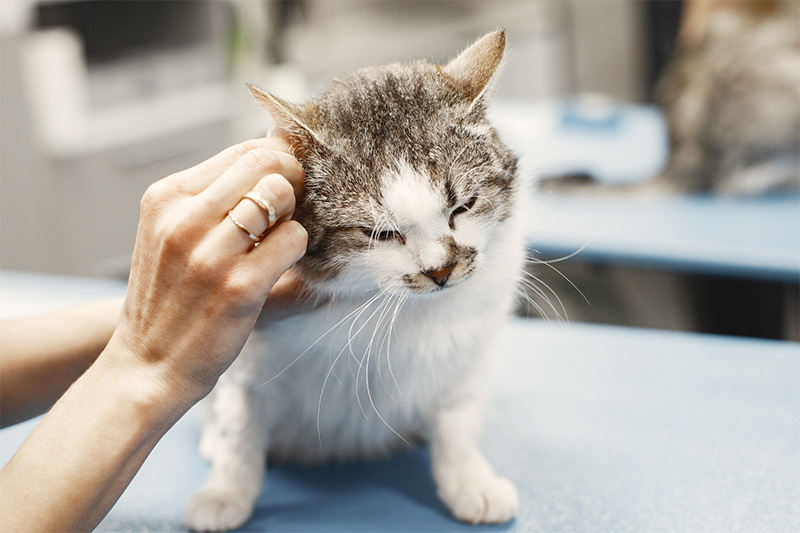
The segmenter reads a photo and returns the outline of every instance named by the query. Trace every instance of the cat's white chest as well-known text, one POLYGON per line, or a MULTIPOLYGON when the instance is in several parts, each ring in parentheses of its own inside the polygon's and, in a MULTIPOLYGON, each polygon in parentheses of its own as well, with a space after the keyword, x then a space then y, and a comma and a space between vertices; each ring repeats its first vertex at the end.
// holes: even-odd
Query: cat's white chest
POLYGON ((305 460, 358 457, 378 455, 418 439, 424 431, 427 415, 473 367, 482 350, 481 338, 489 324, 476 313, 458 311, 451 301, 402 302, 391 298, 378 298, 360 307, 351 302, 329 305, 316 311, 273 324, 255 333, 234 371, 267 405, 270 438, 269 449, 274 456, 305 460))

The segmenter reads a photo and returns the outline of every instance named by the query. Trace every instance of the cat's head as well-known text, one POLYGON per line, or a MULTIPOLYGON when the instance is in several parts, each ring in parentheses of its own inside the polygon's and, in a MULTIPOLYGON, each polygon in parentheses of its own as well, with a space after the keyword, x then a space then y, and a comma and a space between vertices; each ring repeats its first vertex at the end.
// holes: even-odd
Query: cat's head
POLYGON ((305 105, 290 104, 251 86, 255 98, 270 112, 280 131, 290 139, 293 150, 306 172, 305 195, 296 208, 295 218, 305 226, 309 235, 308 251, 297 267, 315 290, 327 293, 361 292, 379 287, 394 292, 433 293, 465 282, 486 260, 485 253, 511 211, 515 188, 516 158, 500 140, 486 118, 485 94, 505 49, 504 31, 488 34, 444 66, 420 62, 365 69, 335 82, 327 92, 305 105))

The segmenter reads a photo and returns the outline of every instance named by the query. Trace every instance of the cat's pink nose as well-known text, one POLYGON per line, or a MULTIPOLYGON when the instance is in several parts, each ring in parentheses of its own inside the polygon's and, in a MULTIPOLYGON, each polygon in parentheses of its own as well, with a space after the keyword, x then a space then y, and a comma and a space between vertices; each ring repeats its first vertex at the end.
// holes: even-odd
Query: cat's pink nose
POLYGON ((455 267, 455 265, 448 265, 436 270, 432 270, 424 272, 424 275, 428 277, 436 283, 440 287, 444 286, 455 267))

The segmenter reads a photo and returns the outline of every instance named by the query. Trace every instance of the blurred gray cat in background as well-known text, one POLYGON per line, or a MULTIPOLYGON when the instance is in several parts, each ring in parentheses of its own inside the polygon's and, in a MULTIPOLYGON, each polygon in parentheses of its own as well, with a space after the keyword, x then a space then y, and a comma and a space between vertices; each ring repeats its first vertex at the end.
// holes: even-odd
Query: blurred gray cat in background
POLYGON ((682 23, 680 38, 681 48, 660 82, 659 99, 669 125, 671 156, 667 166, 658 180, 677 191, 710 191, 732 195, 756 194, 770 191, 800 187, 800 13, 798 0, 762 0, 756 1, 709 0, 688 3, 682 23))
POLYGON ((683 9, 676 53, 661 75, 656 91, 656 100, 666 119, 669 134, 670 154, 666 167, 650 181, 622 185, 600 184, 584 176, 568 176, 542 180, 542 189, 567 192, 680 193, 710 192, 725 195, 753 195, 800 188, 800 2, 796 0, 687 0, 683 9))

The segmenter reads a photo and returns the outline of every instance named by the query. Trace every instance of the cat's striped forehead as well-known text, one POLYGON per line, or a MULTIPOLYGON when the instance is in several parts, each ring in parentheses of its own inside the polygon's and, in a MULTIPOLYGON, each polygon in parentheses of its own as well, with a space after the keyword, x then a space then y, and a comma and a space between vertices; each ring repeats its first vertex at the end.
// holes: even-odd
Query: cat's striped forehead
MULTIPOLYGON (((507 214, 510 199, 515 189, 516 160, 505 151, 494 151, 488 142, 480 143, 472 140, 463 144, 455 144, 447 149, 440 147, 430 150, 428 157, 409 159, 397 157, 384 160, 379 168, 370 168, 356 162, 346 168, 340 165, 340 173, 335 179, 324 179, 325 196, 314 200, 320 205, 327 204, 325 211, 328 215, 326 223, 335 226, 359 224, 363 227, 380 227, 398 229, 402 226, 423 226, 431 223, 431 216, 445 214, 477 197, 487 201, 478 203, 479 210, 491 219, 503 220, 507 214)), ((307 188, 316 189, 315 183, 307 183, 307 188)))

